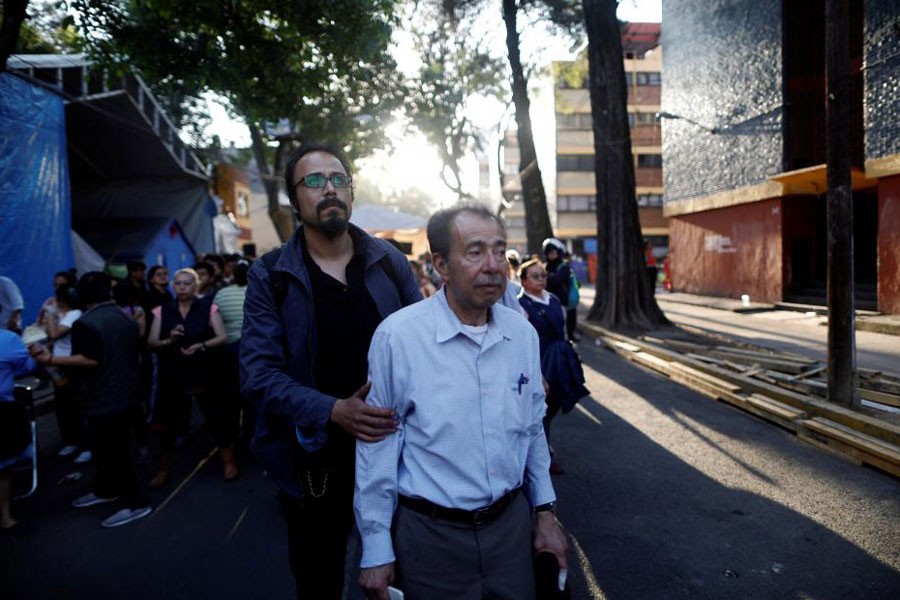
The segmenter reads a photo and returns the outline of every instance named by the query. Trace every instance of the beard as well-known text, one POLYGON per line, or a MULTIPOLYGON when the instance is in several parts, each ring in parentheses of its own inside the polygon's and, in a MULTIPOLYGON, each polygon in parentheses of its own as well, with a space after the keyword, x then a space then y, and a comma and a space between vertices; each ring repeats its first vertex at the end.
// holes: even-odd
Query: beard
POLYGON ((315 227, 328 239, 334 239, 340 236, 346 232, 348 228, 348 220, 344 215, 333 214, 324 220, 320 219, 315 227))
POLYGON ((349 209, 348 204, 336 197, 330 197, 322 200, 316 208, 317 213, 315 221, 304 221, 305 225, 319 231, 328 239, 334 239, 340 236, 346 232, 349 226, 349 209), (337 208, 344 212, 328 211, 332 208, 337 208))

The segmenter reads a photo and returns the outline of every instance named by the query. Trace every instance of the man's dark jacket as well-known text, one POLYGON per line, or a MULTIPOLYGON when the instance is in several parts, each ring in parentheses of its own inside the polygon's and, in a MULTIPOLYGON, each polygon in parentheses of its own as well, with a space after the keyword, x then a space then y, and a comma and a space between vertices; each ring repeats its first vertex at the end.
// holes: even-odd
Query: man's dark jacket
MULTIPOLYGON (((279 309, 264 260, 256 260, 249 271, 240 354, 242 394, 257 408, 259 416, 252 446, 253 451, 282 490, 296 497, 303 496, 295 462, 296 427, 315 432, 306 449, 313 452, 327 440, 326 427, 336 399, 316 390, 316 339, 314 305, 310 277, 302 255, 299 229, 285 245, 272 270, 285 272, 286 294, 279 309)), ((365 256, 365 284, 383 319, 393 312, 422 298, 419 286, 409 266, 407 258, 389 242, 370 236, 351 224, 359 246, 355 250, 365 256), (382 261, 391 261, 389 267, 382 261)))

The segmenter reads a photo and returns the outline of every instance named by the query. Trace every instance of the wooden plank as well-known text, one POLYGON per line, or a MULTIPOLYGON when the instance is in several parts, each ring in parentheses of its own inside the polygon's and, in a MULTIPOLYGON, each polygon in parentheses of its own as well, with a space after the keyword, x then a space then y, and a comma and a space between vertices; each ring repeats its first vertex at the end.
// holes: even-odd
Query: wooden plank
MULTIPOLYGON (((723 368, 698 361, 654 344, 642 343, 643 351, 668 361, 678 361, 698 370, 741 386, 747 392, 758 393, 803 410, 811 415, 824 417, 893 444, 900 446, 900 426, 882 419, 866 415, 850 409, 768 383, 752 377, 747 377, 723 368)), ((593 332, 610 346, 615 340, 635 342, 633 339, 589 323, 585 323, 585 327, 593 332)))
POLYGON ((798 434, 802 437, 812 437, 818 442, 849 455, 856 459, 884 470, 896 476, 900 476, 900 448, 836 423, 820 418, 814 418, 799 422, 798 434))
POLYGON ((871 401, 890 406, 896 407, 900 407, 900 396, 892 394, 866 389, 860 388, 859 391, 861 397, 871 401))
POLYGON ((640 346, 628 342, 620 341, 616 341, 612 344, 619 348, 632 352, 637 352, 641 350, 640 346))
POLYGON ((819 362, 818 360, 783 352, 750 350, 746 349, 719 345, 714 348, 715 351, 725 351, 733 354, 768 359, 776 358, 782 360, 793 363, 813 365, 819 362))
POLYGON ((807 368, 804 364, 783 361, 777 357, 771 357, 765 358, 745 355, 735 354, 725 351, 716 350, 709 353, 712 356, 735 362, 761 366, 768 369, 797 374, 802 372, 807 368))
POLYGON ((734 393, 740 391, 741 387, 733 383, 710 375, 682 364, 669 362, 668 365, 670 371, 677 371, 687 376, 702 380, 707 383, 721 389, 734 393))
POLYGON ((859 389, 867 389, 879 392, 896 395, 900 395, 900 383, 895 382, 881 378, 874 378, 870 379, 864 378, 860 378, 859 383, 859 389))
POLYGON ((796 421, 806 418, 806 413, 785 405, 772 401, 766 401, 755 395, 747 396, 725 393, 721 399, 741 409, 782 427, 795 433, 797 429, 796 421))
POLYGON ((801 379, 808 378, 813 376, 827 371, 827 365, 823 365, 812 369, 808 371, 805 371, 794 376, 792 379, 801 379))
POLYGON ((628 355, 628 358, 637 363, 662 373, 668 375, 669 366, 669 362, 645 352, 635 352, 628 355))
POLYGON ((765 410, 783 419, 790 421, 807 418, 807 412, 758 394, 753 394, 747 398, 747 402, 763 410, 765 410))

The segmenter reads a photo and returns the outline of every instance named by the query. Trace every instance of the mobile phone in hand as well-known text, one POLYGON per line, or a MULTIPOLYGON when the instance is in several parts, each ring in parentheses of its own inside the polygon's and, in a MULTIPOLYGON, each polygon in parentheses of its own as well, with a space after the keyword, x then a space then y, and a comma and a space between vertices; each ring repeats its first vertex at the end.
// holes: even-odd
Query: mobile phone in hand
POLYGON ((389 600, 404 600, 405 596, 402 591, 392 586, 388 586, 389 600))

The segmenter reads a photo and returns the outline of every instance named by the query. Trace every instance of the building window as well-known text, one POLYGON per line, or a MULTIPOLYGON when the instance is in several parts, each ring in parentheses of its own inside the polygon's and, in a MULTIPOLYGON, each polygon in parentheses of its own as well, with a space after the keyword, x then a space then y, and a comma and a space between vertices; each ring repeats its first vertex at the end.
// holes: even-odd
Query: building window
POLYGON ((506 227, 514 229, 525 229, 525 217, 505 217, 506 227))
POLYGON ((637 196, 637 202, 639 207, 657 207, 663 205, 663 198, 661 194, 641 194, 637 196))
POLYGON ((596 195, 560 195, 557 200, 557 212, 594 212, 596 209, 596 195))
POLYGON ((570 171, 593 171, 595 168, 595 162, 593 154, 580 154, 576 155, 557 155, 557 172, 570 171))
POLYGON ((638 154, 638 168, 662 168, 662 154, 638 154))
POLYGON ((557 115, 557 125, 559 129, 575 129, 577 130, 592 129, 593 125, 592 120, 592 115, 589 113, 575 113, 563 114, 561 113, 557 115))
POLYGON ((628 115, 629 126, 633 127, 636 125, 652 125, 656 123, 655 114, 646 112, 629 112, 628 115))
POLYGON ((636 84, 638 86, 661 86, 661 73, 657 72, 626 72, 626 81, 628 86, 630 87, 636 84))

